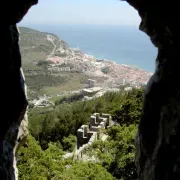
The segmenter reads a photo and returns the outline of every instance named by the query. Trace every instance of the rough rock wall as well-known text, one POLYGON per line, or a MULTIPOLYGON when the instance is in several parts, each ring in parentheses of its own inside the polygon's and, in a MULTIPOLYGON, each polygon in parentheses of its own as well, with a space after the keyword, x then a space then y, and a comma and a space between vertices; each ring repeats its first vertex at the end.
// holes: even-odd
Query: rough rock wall
MULTIPOLYGON (((28 135, 28 121, 27 112, 23 112, 26 114, 22 114, 22 117, 17 120, 13 122, 7 131, 4 139, 1 143, 2 148, 0 154, 0 179, 3 180, 17 180, 18 178, 18 171, 16 167, 16 160, 17 154, 16 154, 20 146, 24 145, 26 141, 26 139, 28 135)), ((26 110, 25 108, 24 111, 26 110)))
POLYGON ((19 147, 25 143, 28 132, 27 127, 28 123, 26 109, 27 111, 26 85, 25 87, 23 72, 21 68, 21 58, 18 41, 19 41, 19 34, 15 24, 19 22, 27 12, 32 5, 37 4, 38 0, 1 0, 1 9, 0 13, 1 21, 1 25, 0 29, 1 39, 0 57, 1 61, 0 78, 1 85, 0 118, 0 180, 14 180, 18 179, 18 172, 16 168, 16 154, 19 147), (6 11, 1 10, 6 8, 6 11))
POLYGON ((129 4, 133 6, 138 11, 141 18, 140 30, 144 31, 150 38, 152 42, 158 49, 158 53, 156 61, 156 71, 150 79, 147 86, 144 99, 143 115, 139 125, 139 128, 136 139, 136 163, 138 171, 139 180, 173 180, 180 179, 180 72, 179 48, 179 20, 177 8, 178 6, 178 1, 146 0, 127 0, 129 4))
POLYGON ((2 90, 1 90, 3 98, 1 100, 1 105, 0 112, 1 110, 0 125, 0 180, 12 180, 17 179, 17 175, 16 162, 16 153, 18 149, 25 141, 28 134, 27 126, 28 124, 27 114, 26 110, 27 106, 26 94, 27 96, 26 87, 24 81, 25 81, 23 72, 20 66, 21 60, 20 54, 18 46, 18 32, 15 26, 10 26, 9 33, 2 38, 2 42, 7 44, 9 46, 8 50, 5 45, 3 49, 7 55, 2 50, 2 60, 6 61, 1 63, 4 65, 0 72, 1 84, 2 90), (10 34, 11 38, 9 42, 5 42, 10 34))

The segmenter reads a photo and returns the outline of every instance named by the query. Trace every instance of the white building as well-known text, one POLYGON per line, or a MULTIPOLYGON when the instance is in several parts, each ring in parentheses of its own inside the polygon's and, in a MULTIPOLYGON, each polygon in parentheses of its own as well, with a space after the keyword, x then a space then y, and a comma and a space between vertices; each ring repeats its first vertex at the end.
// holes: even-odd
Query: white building
POLYGON ((88 79, 87 82, 87 86, 88 88, 92 88, 95 87, 96 83, 96 80, 90 79, 88 79))

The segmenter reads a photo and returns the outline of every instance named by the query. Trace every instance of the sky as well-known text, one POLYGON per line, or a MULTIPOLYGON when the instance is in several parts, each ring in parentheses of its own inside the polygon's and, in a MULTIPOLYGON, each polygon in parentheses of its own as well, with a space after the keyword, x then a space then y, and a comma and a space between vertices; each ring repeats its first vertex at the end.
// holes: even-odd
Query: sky
POLYGON ((138 13, 126 2, 118 0, 39 0, 39 4, 31 8, 20 24, 23 25, 47 24, 51 25, 64 24, 95 24, 114 25, 135 26, 139 26, 140 20, 138 13))

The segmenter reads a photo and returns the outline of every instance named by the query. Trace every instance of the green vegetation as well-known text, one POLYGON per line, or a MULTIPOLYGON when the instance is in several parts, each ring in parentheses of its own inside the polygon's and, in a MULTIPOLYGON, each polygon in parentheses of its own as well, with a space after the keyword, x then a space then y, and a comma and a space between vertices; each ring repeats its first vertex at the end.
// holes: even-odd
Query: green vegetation
POLYGON ((37 62, 39 63, 36 65, 45 67, 50 64, 50 62, 48 61, 41 60, 37 62))
POLYGON ((75 144, 77 143, 77 139, 76 136, 70 134, 68 137, 64 137, 62 141, 63 149, 65 151, 73 152, 73 151, 75 148, 75 144))
POLYGON ((131 125, 129 126, 112 126, 109 130, 108 128, 108 133, 109 137, 108 137, 107 141, 96 141, 86 150, 87 154, 89 154, 90 157, 94 155, 100 162, 100 165, 107 169, 112 175, 118 179, 131 180, 136 180, 137 178, 136 170, 134 160, 134 149, 135 151, 134 140, 135 134, 137 130, 137 126, 135 125, 131 125))
POLYGON ((72 73, 62 72, 59 74, 50 74, 46 73, 46 71, 42 73, 38 71, 31 71, 30 74, 27 70, 26 72, 26 80, 28 88, 28 92, 29 98, 36 98, 40 95, 45 95, 43 94, 52 95, 56 95, 62 92, 62 91, 66 91, 82 89, 84 85, 83 83, 88 79, 88 77, 82 74, 78 73, 72 73))
POLYGON ((41 89, 41 94, 54 95, 58 94, 63 91, 70 91, 82 89, 84 87, 84 83, 86 82, 89 77, 83 74, 79 73, 75 73, 71 72, 72 73, 66 72, 62 72, 59 74, 51 74, 51 77, 59 79, 62 78, 66 80, 62 82, 60 80, 58 81, 60 82, 53 86, 43 86, 45 87, 41 89))
POLYGON ((63 96, 56 96, 49 99, 52 101, 57 105, 61 104, 65 102, 68 103, 72 103, 70 102, 81 100, 84 96, 83 97, 82 93, 73 93, 75 94, 70 94, 63 96))
POLYGON ((104 67, 100 70, 105 74, 107 74, 110 70, 110 68, 106 66, 107 67, 104 67))
POLYGON ((78 180, 84 179, 97 180, 105 179, 106 180, 136 180, 137 178, 136 170, 134 160, 134 139, 137 129, 137 125, 140 119, 142 109, 142 104, 144 89, 134 89, 129 92, 117 92, 107 93, 103 96, 89 101, 75 101, 71 103, 67 103, 65 102, 54 107, 36 108, 30 109, 29 114, 29 126, 30 134, 28 142, 29 146, 28 148, 22 148, 19 152, 19 157, 18 166, 20 170, 19 177, 21 179, 43 179, 47 180, 51 179, 78 180), (83 124, 88 124, 90 116, 93 112, 109 113, 113 116, 113 120, 119 124, 109 128, 106 132, 108 135, 107 141, 95 141, 86 151, 87 155, 91 157, 93 156, 98 160, 95 162, 86 162, 76 161, 71 158, 67 159, 63 159, 62 155, 67 152, 71 152, 74 150, 76 143, 76 133, 78 128, 83 124))
POLYGON ((71 102, 82 100, 84 97, 85 96, 81 93, 75 93, 75 94, 63 97, 59 100, 54 103, 57 105, 61 104, 65 102, 68 103, 73 103, 71 102))
POLYGON ((22 147, 19 152, 18 162, 19 174, 19 179, 26 180, 80 180, 87 179, 102 180, 102 178, 108 180, 113 180, 113 178, 111 174, 106 171, 106 169, 101 166, 97 164, 91 163, 86 163, 74 162, 70 159, 66 160, 62 160, 62 156, 64 153, 61 147, 58 143, 49 143, 49 146, 47 150, 43 151, 41 149, 36 140, 31 136, 30 135, 28 141, 29 147, 27 148, 22 147))
MULTIPOLYGON (((55 103, 62 99, 64 96, 56 96, 49 99, 49 100, 55 103)), ((65 97, 66 97, 66 96, 65 95, 65 97)))

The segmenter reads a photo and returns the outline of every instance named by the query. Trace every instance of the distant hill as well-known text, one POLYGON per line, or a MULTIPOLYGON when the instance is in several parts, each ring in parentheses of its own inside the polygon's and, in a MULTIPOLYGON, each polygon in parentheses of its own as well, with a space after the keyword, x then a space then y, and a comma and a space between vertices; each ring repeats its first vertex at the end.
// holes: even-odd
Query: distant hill
MULTIPOLYGON (((54 34, 50 33, 42 32, 25 27, 19 27, 20 33, 20 44, 21 50, 24 66, 24 68, 32 67, 33 66, 32 64, 33 62, 37 62, 40 60, 45 60, 50 53, 51 53, 53 48, 54 48, 53 44, 49 41, 47 39, 47 35, 51 35, 54 37, 55 37, 54 43, 58 46, 60 45, 64 47, 65 49, 68 48, 68 44, 61 40, 54 34)), ((59 56, 61 55, 59 51, 55 53, 57 54, 55 55, 59 56)))
MULTIPOLYGON (((22 64, 24 72, 26 76, 26 82, 28 86, 29 98, 37 98, 39 95, 48 94, 50 95, 57 94, 62 91, 73 90, 80 89, 78 88, 83 88, 84 84, 88 77, 84 75, 77 73, 73 73, 61 72, 61 74, 54 74, 47 72, 47 65, 46 61, 47 57, 51 54, 54 47, 54 43, 57 47, 61 47, 63 49, 69 49, 68 44, 62 40, 59 39, 55 34, 43 32, 38 31, 30 28, 24 27, 19 27, 20 33, 20 47, 22 58, 22 64), (51 42, 47 39, 47 35, 51 35, 54 39, 53 43, 51 42), (40 62, 45 62, 44 65, 40 65, 39 61, 40 62)), ((54 56, 62 56, 61 51, 55 51, 54 56)))
POLYGON ((29 97, 34 98, 40 95, 46 94, 54 96, 59 93, 63 91, 69 91, 76 90, 84 88, 86 80, 89 78, 96 80, 98 85, 106 89, 109 88, 119 88, 121 85, 128 84, 128 86, 139 87, 146 84, 151 74, 141 69, 119 64, 105 59, 99 60, 92 56, 83 53, 78 49, 74 49, 69 47, 67 43, 54 34, 46 32, 42 32, 25 27, 20 27, 20 47, 22 55, 23 67, 26 77, 26 81, 29 88, 29 97))

